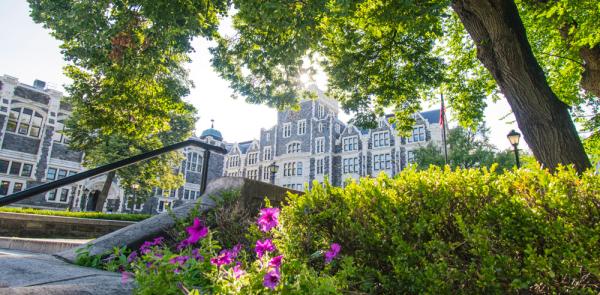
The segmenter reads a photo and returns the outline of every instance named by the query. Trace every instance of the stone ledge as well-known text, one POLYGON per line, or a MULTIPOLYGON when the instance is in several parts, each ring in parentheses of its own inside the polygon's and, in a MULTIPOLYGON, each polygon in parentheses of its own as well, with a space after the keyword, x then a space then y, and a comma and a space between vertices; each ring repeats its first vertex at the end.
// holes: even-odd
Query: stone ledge
POLYGON ((37 253, 51 254, 67 250, 81 245, 90 240, 61 239, 38 239, 28 238, 6 237, 0 237, 0 248, 26 251, 37 253))

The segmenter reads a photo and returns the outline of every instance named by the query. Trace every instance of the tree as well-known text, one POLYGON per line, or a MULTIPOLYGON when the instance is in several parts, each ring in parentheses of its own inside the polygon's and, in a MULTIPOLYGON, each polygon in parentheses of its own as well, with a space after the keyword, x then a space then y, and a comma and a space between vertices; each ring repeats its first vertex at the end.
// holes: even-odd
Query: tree
MULTIPOLYGON (((67 100, 72 106, 73 115, 68 119, 66 133, 70 138, 70 148, 85 152, 84 166, 91 167, 105 164, 189 138, 193 129, 195 109, 182 100, 192 86, 182 65, 190 60, 187 54, 192 50, 190 43, 192 37, 199 35, 210 38, 217 29, 217 15, 226 10, 226 3, 218 6, 202 1, 186 3, 167 1, 143 1, 113 0, 90 1, 51 0, 29 0, 32 18, 51 30, 53 36, 63 42, 61 48, 68 64, 65 68, 66 75, 74 81, 66 87, 68 95, 67 100)), ((136 165, 121 169, 116 172, 126 192, 136 188, 139 196, 147 195, 152 186, 169 187, 181 185, 182 177, 172 169, 180 164, 181 156, 174 152, 136 165)), ((115 173, 111 172, 108 176, 95 210, 101 210, 115 173)))
POLYGON ((449 104, 458 114, 464 126, 476 126, 481 119, 486 96, 501 92, 510 105, 526 141, 537 159, 552 170, 559 164, 574 164, 579 171, 589 168, 590 164, 569 113, 570 105, 577 106, 590 96, 598 96, 593 81, 598 77, 597 66, 600 57, 595 54, 600 47, 600 30, 597 25, 600 14, 595 0, 524 1, 490 0, 417 1, 234 1, 236 12, 233 23, 238 32, 233 38, 221 37, 213 50, 215 66, 239 94, 248 97, 249 101, 279 106, 294 102, 294 98, 302 93, 296 79, 307 70, 304 62, 307 56, 321 65, 329 77, 329 93, 341 102, 343 109, 358 113, 355 120, 358 124, 373 124, 374 113, 382 114, 384 107, 393 107, 397 116, 397 126, 402 131, 408 131, 413 123, 409 116, 417 110, 421 101, 431 96, 433 89, 442 89, 449 98, 449 104), (556 50, 568 50, 579 54, 571 57, 578 63, 578 68, 563 72, 562 62, 552 62, 547 50, 556 47, 550 54, 556 54, 556 50), (542 42, 544 37, 561 35, 570 42, 550 44, 542 42), (587 96, 579 94, 583 88, 587 96))
MULTIPOLYGON (((459 167, 463 168, 490 167, 497 162, 497 170, 502 171, 512 169, 515 165, 514 154, 510 151, 496 152, 496 148, 490 144, 487 135, 489 129, 484 126, 480 126, 475 132, 459 127, 454 128, 449 131, 447 143, 448 145, 448 165, 453 168, 459 167)), ((430 142, 428 145, 419 149, 415 150, 415 163, 421 168, 426 169, 431 165, 442 166, 446 163, 439 147, 430 142)))

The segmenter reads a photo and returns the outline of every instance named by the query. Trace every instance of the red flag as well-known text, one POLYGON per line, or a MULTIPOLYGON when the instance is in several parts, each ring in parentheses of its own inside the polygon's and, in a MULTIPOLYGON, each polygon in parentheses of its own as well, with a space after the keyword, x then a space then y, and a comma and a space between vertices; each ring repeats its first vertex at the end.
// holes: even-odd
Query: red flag
POLYGON ((444 127, 445 121, 445 109, 443 97, 442 95, 441 101, 441 105, 439 121, 440 126, 444 127))

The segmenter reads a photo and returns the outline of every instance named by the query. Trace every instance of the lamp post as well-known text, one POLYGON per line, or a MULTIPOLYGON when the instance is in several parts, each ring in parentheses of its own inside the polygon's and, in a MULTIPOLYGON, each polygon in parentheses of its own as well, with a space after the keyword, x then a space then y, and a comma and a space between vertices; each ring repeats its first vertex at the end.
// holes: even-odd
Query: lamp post
POLYGON ((518 148, 517 148, 519 143, 521 134, 513 129, 514 130, 511 130, 507 136, 508 139, 514 149, 516 164, 517 168, 520 168, 520 164, 519 157, 518 148))
POLYGON ((268 168, 271 174, 271 184, 275 185, 275 176, 279 168, 279 166, 275 164, 275 162, 272 163, 272 164, 268 166, 268 168))

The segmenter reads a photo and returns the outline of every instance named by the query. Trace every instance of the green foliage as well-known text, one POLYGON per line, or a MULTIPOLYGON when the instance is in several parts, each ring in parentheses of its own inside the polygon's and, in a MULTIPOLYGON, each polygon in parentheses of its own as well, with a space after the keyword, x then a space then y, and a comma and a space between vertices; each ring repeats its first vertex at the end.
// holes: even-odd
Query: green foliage
MULTIPOLYGON (((516 164, 513 151, 509 151, 496 152, 496 148, 490 143, 487 134, 489 130, 483 125, 475 131, 468 130, 461 127, 452 128, 448 133, 447 145, 448 147, 448 165, 453 169, 457 167, 464 168, 486 167, 490 168, 496 162, 496 170, 503 171, 512 169, 516 164)), ((441 166, 446 165, 442 149, 431 143, 426 146, 418 149, 414 151, 414 162, 422 169, 427 169, 430 165, 441 166)))
MULTIPOLYGON (((288 206, 282 207, 281 220, 282 224, 280 249, 295 259, 309 256, 333 241, 342 245, 342 255, 353 257, 357 270, 350 286, 367 293, 404 294, 444 294, 563 293, 596 294, 600 289, 600 178, 589 171, 579 176, 573 169, 559 168, 554 175, 538 169, 526 169, 500 174, 483 169, 455 169, 432 167, 426 171, 407 169, 391 180, 383 174, 376 178, 364 178, 343 188, 315 185, 313 190, 302 195, 289 195, 288 206)), ((315 266, 320 263, 314 260, 311 265, 315 266)))
POLYGON ((45 210, 29 208, 21 208, 1 207, 0 212, 21 213, 28 214, 45 215, 58 216, 79 218, 98 219, 114 220, 133 221, 140 221, 146 219, 151 216, 147 214, 124 214, 126 213, 111 214, 99 212, 75 212, 67 211, 49 210, 45 210))
MULTIPOLYGON (((61 49, 68 64, 65 68, 65 74, 74 82, 66 87, 68 94, 66 101, 71 105, 73 114, 67 120, 65 133, 70 137, 70 148, 85 152, 84 166, 95 167, 135 155, 189 138, 194 127, 195 109, 181 99, 187 95, 192 84, 183 65, 190 60, 187 54, 192 51, 191 39, 196 36, 213 37, 218 25, 218 15, 223 15, 227 8, 227 3, 219 1, 186 1, 182 2, 134 0, 71 1, 67 0, 30 0, 31 18, 51 30, 52 35, 62 42, 61 49)), ((142 163, 118 170, 118 175, 128 194, 135 194, 138 201, 143 200, 154 186, 170 189, 181 186, 184 181, 174 168, 183 160, 178 153, 171 153, 142 163), (134 192, 129 189, 133 186, 141 188, 134 192)))

